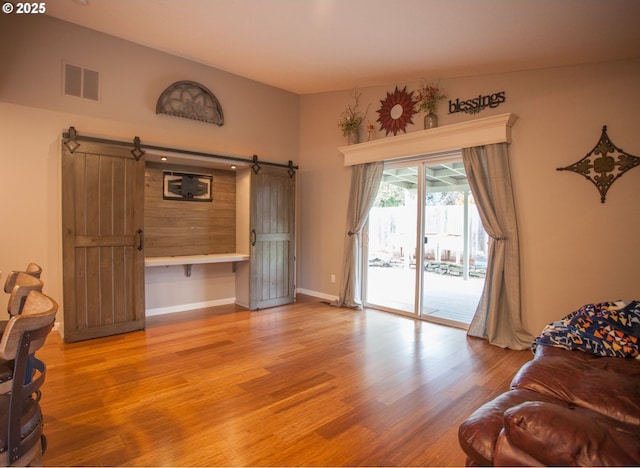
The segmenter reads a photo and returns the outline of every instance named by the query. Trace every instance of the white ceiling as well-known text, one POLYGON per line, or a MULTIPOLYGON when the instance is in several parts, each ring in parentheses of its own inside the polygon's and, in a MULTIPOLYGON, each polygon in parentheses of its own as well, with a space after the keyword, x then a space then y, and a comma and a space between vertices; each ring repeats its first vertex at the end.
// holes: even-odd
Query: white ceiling
POLYGON ((299 94, 306 94, 388 84, 400 80, 438 79, 640 57, 640 0, 83 0, 49 0, 46 6, 49 15, 299 94))

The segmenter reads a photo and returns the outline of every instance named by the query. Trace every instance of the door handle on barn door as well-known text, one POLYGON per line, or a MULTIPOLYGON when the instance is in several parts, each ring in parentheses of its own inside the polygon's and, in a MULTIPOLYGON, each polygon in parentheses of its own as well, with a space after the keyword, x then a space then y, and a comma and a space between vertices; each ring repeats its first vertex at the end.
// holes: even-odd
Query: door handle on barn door
POLYGON ((254 246, 256 245, 257 237, 257 235, 255 229, 252 229, 251 234, 252 236, 251 245, 254 246))
POLYGON ((137 231, 138 239, 138 244, 137 249, 138 251, 142 251, 144 247, 144 234, 142 229, 140 229, 137 231))

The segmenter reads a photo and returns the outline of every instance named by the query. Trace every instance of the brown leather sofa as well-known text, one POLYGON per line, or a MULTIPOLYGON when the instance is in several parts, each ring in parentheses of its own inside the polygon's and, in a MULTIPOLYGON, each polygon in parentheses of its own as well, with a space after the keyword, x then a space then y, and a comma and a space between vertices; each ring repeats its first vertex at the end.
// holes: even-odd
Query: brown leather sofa
POLYGON ((640 465, 640 359, 616 357, 602 357, 576 350, 570 350, 549 346, 537 346, 533 359, 522 366, 513 379, 509 390, 476 410, 459 428, 459 444, 467 456, 467 465, 524 466, 557 465, 570 466, 629 466, 640 465))

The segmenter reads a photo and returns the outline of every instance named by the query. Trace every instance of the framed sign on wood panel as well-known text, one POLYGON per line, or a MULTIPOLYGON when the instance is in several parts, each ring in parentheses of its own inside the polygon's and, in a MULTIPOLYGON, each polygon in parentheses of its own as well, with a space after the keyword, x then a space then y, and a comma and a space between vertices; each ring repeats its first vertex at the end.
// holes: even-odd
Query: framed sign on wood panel
POLYGON ((212 189, 213 177, 210 175, 163 171, 163 199, 167 200, 211 202, 213 200, 212 195, 212 189))

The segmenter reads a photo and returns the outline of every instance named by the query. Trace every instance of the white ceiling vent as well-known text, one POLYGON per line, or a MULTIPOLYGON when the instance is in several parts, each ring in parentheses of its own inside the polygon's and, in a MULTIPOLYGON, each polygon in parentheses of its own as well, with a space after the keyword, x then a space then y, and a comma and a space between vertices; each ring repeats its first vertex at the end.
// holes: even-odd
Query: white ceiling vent
POLYGON ((63 63, 63 92, 65 95, 72 96, 98 101, 99 99, 99 72, 68 63, 63 63))

